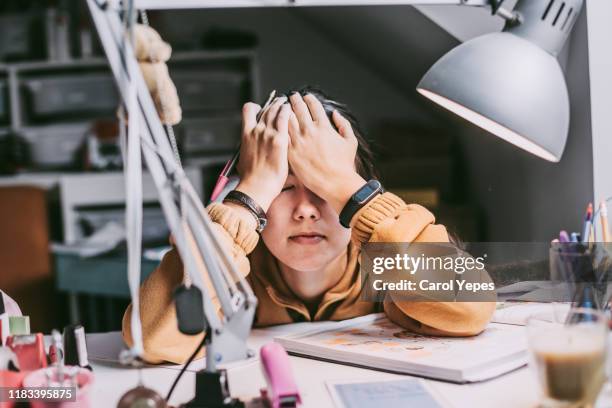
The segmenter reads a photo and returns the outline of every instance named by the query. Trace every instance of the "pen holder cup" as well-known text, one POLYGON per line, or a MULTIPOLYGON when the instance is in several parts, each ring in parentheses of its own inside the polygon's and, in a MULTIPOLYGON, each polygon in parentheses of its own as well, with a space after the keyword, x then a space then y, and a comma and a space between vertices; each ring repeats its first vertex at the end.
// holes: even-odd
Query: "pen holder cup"
POLYGON ((557 293, 557 299, 561 301, 571 301, 574 307, 583 307, 597 309, 603 309, 612 294, 612 253, 610 244, 596 243, 586 246, 580 243, 553 243, 549 251, 550 279, 554 282, 557 293))
MULTIPOLYGON (((90 370, 84 368, 73 366, 67 366, 64 370, 67 376, 74 369, 74 382, 72 385, 66 380, 62 386, 67 387, 76 385, 76 399, 61 401, 31 401, 29 405, 33 408, 88 408, 91 406, 90 401, 90 390, 93 384, 94 376, 90 370)), ((58 369, 54 366, 34 371, 24 378, 23 387, 31 388, 32 387, 45 387, 43 388, 53 387, 49 383, 50 379, 55 383, 58 378, 58 369)))

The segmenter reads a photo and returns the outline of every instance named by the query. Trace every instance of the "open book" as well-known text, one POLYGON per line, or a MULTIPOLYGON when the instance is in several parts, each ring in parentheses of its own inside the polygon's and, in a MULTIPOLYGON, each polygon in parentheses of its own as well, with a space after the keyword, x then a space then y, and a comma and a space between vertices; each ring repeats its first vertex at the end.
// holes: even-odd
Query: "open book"
POLYGON ((415 375, 459 383, 474 382, 490 379, 523 366, 527 361, 527 349, 525 327, 491 322, 479 336, 459 338, 423 336, 407 331, 388 320, 384 314, 373 314, 339 322, 329 322, 314 329, 300 334, 276 337, 275 340, 284 346, 289 353, 314 358, 386 371, 415 375))

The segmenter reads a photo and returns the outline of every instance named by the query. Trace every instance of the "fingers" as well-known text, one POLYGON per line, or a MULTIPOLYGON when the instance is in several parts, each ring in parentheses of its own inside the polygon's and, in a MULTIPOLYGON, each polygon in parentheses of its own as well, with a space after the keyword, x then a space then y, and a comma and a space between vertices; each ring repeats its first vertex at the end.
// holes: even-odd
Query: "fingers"
POLYGON ((280 98, 276 98, 272 104, 271 104, 267 110, 262 116, 261 120, 265 123, 267 127, 272 127, 279 111, 281 107, 286 101, 286 97, 282 97, 280 98))
POLYGON ((283 104, 276 118, 276 128, 280 135, 287 135, 288 133, 289 124, 292 113, 291 108, 289 104, 283 104))
MULTIPOLYGON (((292 110, 290 113, 288 127, 288 132, 291 138, 292 137, 299 137, 301 133, 300 130, 300 125, 298 120, 295 114, 294 114, 292 110)), ((287 106, 291 108, 290 104, 285 106, 287 106)))
POLYGON ((345 118, 336 110, 334 110, 332 116, 335 125, 339 132, 342 137, 350 139, 354 139, 355 137, 352 127, 350 122, 345 118))
POLYGON ((296 92, 290 96, 290 99, 293 111, 299 123, 301 129, 305 129, 313 125, 313 120, 310 112, 305 102, 300 94, 296 92))
POLYGON ((262 108, 258 105, 252 102, 248 102, 243 106, 242 115, 242 135, 250 134, 257 124, 257 115, 262 108))
POLYGON ((309 110, 311 116, 314 121, 322 124, 329 123, 327 115, 323 106, 319 100, 315 96, 311 94, 306 94, 303 98, 309 110))

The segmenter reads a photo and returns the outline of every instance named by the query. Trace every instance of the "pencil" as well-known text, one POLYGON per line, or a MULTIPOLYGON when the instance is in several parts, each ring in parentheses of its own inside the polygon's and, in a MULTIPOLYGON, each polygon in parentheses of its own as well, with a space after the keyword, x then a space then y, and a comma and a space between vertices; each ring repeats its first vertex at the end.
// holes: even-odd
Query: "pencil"
POLYGON ((610 242, 610 235, 608 221, 608 211, 607 206, 605 201, 601 201, 600 206, 600 218, 602 230, 602 240, 605 244, 606 243, 610 242))

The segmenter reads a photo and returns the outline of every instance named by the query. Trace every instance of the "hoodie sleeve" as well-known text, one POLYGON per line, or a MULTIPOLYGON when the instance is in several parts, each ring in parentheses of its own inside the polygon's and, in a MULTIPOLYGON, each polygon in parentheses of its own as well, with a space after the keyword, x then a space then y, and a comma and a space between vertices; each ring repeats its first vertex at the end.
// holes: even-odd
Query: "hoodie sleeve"
MULTIPOLYGON (((183 363, 195 349, 202 339, 202 334, 191 336, 183 334, 178 330, 175 305, 173 299, 174 289, 183 282, 184 274, 183 265, 177 250, 174 246, 164 257, 157 269, 144 281, 140 289, 140 310, 144 348, 143 359, 151 363, 160 363, 166 361, 177 363, 183 363)), ((256 246, 258 239, 253 218, 242 214, 223 204, 213 203, 207 209, 220 243, 231 255, 237 268, 245 277, 249 274, 250 266, 247 256, 256 246)), ((124 340, 130 347, 133 343, 130 326, 132 305, 130 304, 123 315, 122 330, 124 340)), ((202 274, 210 294, 215 293, 206 273, 203 270, 202 274)), ((212 300, 215 307, 219 312, 219 303, 215 295, 212 300)))
MULTIPOLYGON (((386 242, 390 243, 409 242, 450 242, 445 226, 436 224, 432 213, 420 205, 404 203, 400 198, 389 192, 385 192, 374 199, 356 214, 351 223, 353 240, 358 246, 368 242, 386 242)), ((495 309, 495 302, 448 302, 402 301, 394 299, 392 292, 388 292, 383 308, 391 320, 407 329, 423 334, 455 336, 467 336, 479 334, 488 323, 495 309)), ((488 273, 484 279, 490 281, 488 273)))

